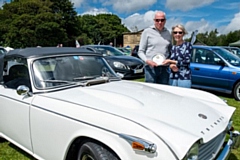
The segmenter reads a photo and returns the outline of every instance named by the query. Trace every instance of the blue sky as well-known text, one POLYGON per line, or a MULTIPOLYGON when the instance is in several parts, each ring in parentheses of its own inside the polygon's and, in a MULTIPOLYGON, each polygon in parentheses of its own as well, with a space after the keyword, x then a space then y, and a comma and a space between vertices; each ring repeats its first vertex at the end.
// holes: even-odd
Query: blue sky
POLYGON ((153 15, 156 10, 161 10, 166 13, 167 17, 166 27, 170 30, 173 25, 179 24, 183 24, 190 34, 193 30, 198 30, 198 33, 203 33, 217 29, 220 34, 226 34, 231 31, 240 30, 240 0, 71 0, 74 4, 74 6, 79 14, 89 14, 110 13, 118 15, 126 26, 133 31, 143 29, 153 24, 153 15))
MULTIPOLYGON (((73 3, 76 10, 80 15, 85 14, 92 14, 94 15, 102 13, 109 13, 114 14, 118 16, 122 19, 122 23, 131 30, 134 31, 140 30, 152 25, 153 25, 153 15, 156 10, 161 10, 165 12, 167 16, 167 21, 165 26, 171 31, 171 27, 177 24, 183 24, 186 28, 189 33, 195 30, 198 30, 198 33, 204 33, 207 31, 209 32, 216 29, 218 30, 219 34, 226 34, 231 31, 240 30, 240 0, 69 0, 73 3)), ((1 4, 4 0, 0 0, 1 4)))

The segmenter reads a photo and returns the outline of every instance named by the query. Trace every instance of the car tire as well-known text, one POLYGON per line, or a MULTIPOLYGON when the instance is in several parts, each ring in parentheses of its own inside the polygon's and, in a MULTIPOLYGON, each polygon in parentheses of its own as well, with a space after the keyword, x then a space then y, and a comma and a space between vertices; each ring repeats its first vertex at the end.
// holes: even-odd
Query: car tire
POLYGON ((233 94, 234 98, 239 101, 240 101, 240 82, 238 82, 234 87, 233 94))
POLYGON ((85 142, 80 148, 78 153, 78 157, 77 160, 120 160, 115 154, 108 150, 105 146, 92 142, 85 142))

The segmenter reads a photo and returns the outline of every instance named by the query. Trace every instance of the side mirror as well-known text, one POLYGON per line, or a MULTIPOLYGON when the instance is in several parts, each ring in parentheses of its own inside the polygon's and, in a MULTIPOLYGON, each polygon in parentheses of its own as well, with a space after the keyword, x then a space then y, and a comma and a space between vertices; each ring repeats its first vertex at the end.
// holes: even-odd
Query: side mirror
POLYGON ((23 96, 30 95, 28 96, 32 95, 29 93, 29 88, 28 87, 24 85, 19 85, 21 86, 18 86, 17 90, 17 94, 23 96))
POLYGON ((225 66, 225 62, 223 60, 219 60, 218 62, 217 60, 217 64, 223 66, 225 66))

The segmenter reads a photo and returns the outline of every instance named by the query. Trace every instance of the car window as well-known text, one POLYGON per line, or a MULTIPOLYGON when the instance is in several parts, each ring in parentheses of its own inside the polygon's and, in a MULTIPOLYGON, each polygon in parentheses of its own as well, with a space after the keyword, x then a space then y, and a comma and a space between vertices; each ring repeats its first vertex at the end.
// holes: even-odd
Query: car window
POLYGON ((218 65, 220 60, 221 60, 218 55, 216 55, 213 51, 201 48, 196 48, 195 51, 194 53, 193 51, 192 62, 197 63, 201 63, 214 65, 218 65))
POLYGON ((206 50, 206 58, 205 62, 206 64, 219 65, 219 63, 218 63, 221 59, 213 52, 209 50, 206 50))
POLYGON ((31 87, 30 80, 29 71, 27 63, 27 60, 23 58, 12 58, 14 59, 10 59, 4 62, 4 70, 5 72, 3 77, 4 85, 9 88, 16 89, 17 89, 18 86, 23 85, 27 86, 31 91, 31 87))
POLYGON ((105 54, 107 54, 109 56, 119 56, 126 55, 124 53, 119 50, 114 48, 115 47, 93 47, 96 49, 104 53, 105 54))
POLYGON ((222 48, 214 48, 212 49, 227 61, 231 64, 235 66, 240 66, 240 58, 238 56, 227 50, 222 48))
POLYGON ((240 49, 234 48, 232 48, 232 52, 237 55, 239 56, 240 54, 240 49))
POLYGON ((192 58, 192 62, 197 63, 206 63, 206 53, 205 49, 197 48, 196 48, 193 53, 192 58))

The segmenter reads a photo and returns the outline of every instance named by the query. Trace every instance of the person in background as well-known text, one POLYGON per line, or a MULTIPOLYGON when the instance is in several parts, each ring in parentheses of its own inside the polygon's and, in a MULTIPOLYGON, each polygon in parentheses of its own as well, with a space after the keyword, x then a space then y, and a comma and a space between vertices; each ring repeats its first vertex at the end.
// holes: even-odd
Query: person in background
POLYGON ((57 47, 63 47, 63 44, 58 44, 57 47))
POLYGON ((169 66, 164 66, 157 63, 153 61, 153 57, 157 55, 158 54, 162 54, 167 59, 170 55, 169 49, 171 46, 171 35, 169 31, 165 28, 166 18, 166 14, 162 11, 157 11, 155 13, 153 21, 154 21, 154 25, 149 27, 144 30, 141 36, 139 47, 138 55, 145 63, 145 82, 152 83, 164 84, 168 84, 169 82, 169 66))
POLYGON ((111 41, 109 45, 112 46, 113 46, 113 43, 111 41))
POLYGON ((163 62, 163 65, 165 65, 169 64, 171 70, 170 77, 170 81, 169 79, 170 85, 175 86, 183 87, 187 88, 191 88, 191 74, 190 65, 192 48, 192 44, 183 40, 184 35, 188 34, 187 33, 186 28, 185 30, 184 26, 179 24, 173 27, 172 28, 172 36, 175 43, 171 50, 171 57, 163 62))

